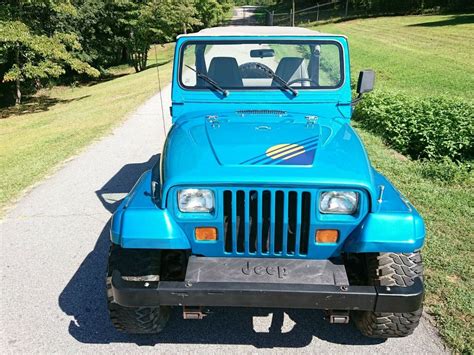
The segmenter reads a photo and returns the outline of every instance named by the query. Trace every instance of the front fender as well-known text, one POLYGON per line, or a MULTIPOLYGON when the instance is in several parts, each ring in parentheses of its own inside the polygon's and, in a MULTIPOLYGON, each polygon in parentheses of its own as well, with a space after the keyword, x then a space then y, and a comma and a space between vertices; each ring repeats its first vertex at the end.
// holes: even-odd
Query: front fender
POLYGON ((111 238, 112 242, 119 245, 124 248, 153 249, 190 249, 189 241, 181 228, 174 220, 166 209, 161 209, 156 206, 151 197, 151 171, 148 171, 143 174, 127 197, 124 199, 112 217, 111 228, 111 238))
POLYGON ((374 171, 375 182, 380 189, 383 185, 383 192, 379 198, 375 207, 372 212, 367 215, 357 228, 353 231, 344 244, 343 251, 354 253, 383 252, 408 253, 418 250, 423 246, 425 237, 425 226, 422 218, 416 210, 395 188, 384 176, 374 171))

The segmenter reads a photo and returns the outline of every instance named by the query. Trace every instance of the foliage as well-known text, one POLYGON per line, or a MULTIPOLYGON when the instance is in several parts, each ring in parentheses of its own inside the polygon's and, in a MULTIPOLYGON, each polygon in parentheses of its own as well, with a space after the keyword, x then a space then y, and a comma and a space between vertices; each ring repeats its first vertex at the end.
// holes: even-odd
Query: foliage
POLYGON ((23 90, 31 93, 44 86, 58 82, 71 82, 97 76, 99 72, 104 73, 106 68, 118 64, 128 63, 134 67, 137 72, 146 69, 148 52, 151 44, 170 42, 180 33, 220 24, 228 14, 232 4, 230 0, 20 0, 4 1, 0 0, 0 78, 4 78, 0 85, 0 98, 16 93, 18 104, 23 90), (12 79, 16 85, 11 84, 12 79))
POLYGON ((416 159, 425 158, 433 160, 445 157, 455 160, 466 160, 474 158, 474 104, 459 99, 440 97, 422 98, 412 97, 401 94, 393 94, 385 92, 369 95, 360 103, 355 112, 355 119, 359 120, 363 127, 382 136, 386 142, 402 153, 416 159))
POLYGON ((222 23, 223 20, 231 9, 233 5, 231 0, 195 0, 195 5, 198 16, 200 22, 204 28, 216 26, 222 23))
POLYGON ((56 78, 64 74, 67 68, 81 74, 97 77, 100 73, 87 63, 79 59, 74 53, 82 48, 74 33, 51 31, 48 25, 52 20, 45 23, 42 31, 35 27, 30 27, 40 25, 30 16, 37 7, 41 10, 47 9, 48 14, 62 14, 67 17, 75 14, 71 5, 66 1, 50 1, 24 2, 20 0, 17 6, 6 5, 2 10, 0 20, 0 44, 3 54, 7 59, 3 64, 3 69, 0 73, 4 82, 16 82, 16 103, 19 104, 21 100, 21 84, 25 82, 33 83, 38 87, 42 79, 56 78), (47 29, 51 32, 47 35, 47 29), (32 29, 36 30, 35 34, 32 29))
POLYGON ((423 177, 432 181, 446 185, 455 185, 474 186, 474 176, 473 161, 463 162, 455 162, 445 156, 444 158, 437 161, 424 161, 419 163, 420 172, 423 177))
POLYGON ((247 5, 258 6, 268 6, 273 5, 278 1, 276 0, 234 0, 234 4, 237 6, 243 6, 247 5))
POLYGON ((79 50, 81 47, 74 35, 63 34, 59 33, 49 37, 42 35, 34 35, 24 23, 18 21, 0 22, 0 31, 3 35, 0 40, 4 48, 18 53, 21 58, 20 61, 12 65, 11 69, 4 74, 3 80, 8 82, 18 80, 23 81, 27 79, 39 79, 51 77, 58 77, 65 72, 64 65, 66 64, 79 73, 84 73, 94 77, 98 76, 98 72, 87 64, 74 57, 67 49, 79 50))
POLYGON ((463 11, 473 4, 468 0, 399 0, 395 1, 391 0, 350 0, 350 8, 357 10, 362 10, 368 13, 393 13, 402 14, 419 12, 425 9, 430 9, 438 7, 449 10, 459 10, 463 11))
MULTIPOLYGON (((428 9, 440 9, 452 11, 465 11, 473 8, 472 0, 384 0, 349 0, 349 10, 353 13, 359 13, 367 15, 376 14, 402 14, 419 13, 428 9)), ((278 0, 276 3, 275 8, 281 10, 291 8, 293 0, 278 0)), ((312 0, 296 0, 297 8, 298 9, 314 6, 315 2, 312 0)), ((346 4, 346 0, 342 0, 337 4, 334 5, 338 8, 345 8, 346 4)), ((331 1, 322 1, 319 3, 326 3, 331 1)), ((247 1, 239 1, 243 2, 247 1)))

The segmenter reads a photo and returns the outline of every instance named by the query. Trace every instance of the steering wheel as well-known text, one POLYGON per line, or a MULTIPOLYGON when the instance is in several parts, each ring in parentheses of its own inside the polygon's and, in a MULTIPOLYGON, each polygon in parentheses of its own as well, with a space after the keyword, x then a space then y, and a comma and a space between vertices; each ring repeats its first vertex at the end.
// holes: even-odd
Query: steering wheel
POLYGON ((243 78, 268 78, 268 75, 263 71, 257 67, 257 64, 264 66, 270 70, 271 70, 269 67, 264 64, 255 62, 247 62, 241 65, 240 64, 239 69, 243 78))
POLYGON ((302 78, 298 79, 295 79, 287 83, 290 87, 292 84, 306 82, 310 82, 317 86, 319 85, 316 81, 310 78, 302 78))

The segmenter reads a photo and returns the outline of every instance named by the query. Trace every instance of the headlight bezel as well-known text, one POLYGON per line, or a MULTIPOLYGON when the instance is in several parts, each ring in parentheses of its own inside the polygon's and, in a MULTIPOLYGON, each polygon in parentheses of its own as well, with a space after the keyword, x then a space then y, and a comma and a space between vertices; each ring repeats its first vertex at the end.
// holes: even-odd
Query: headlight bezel
POLYGON ((187 187, 183 188, 177 189, 176 194, 176 205, 178 212, 187 215, 193 214, 206 215, 211 215, 215 213, 216 209, 216 203, 215 192, 211 189, 207 188, 187 187), (191 207, 187 208, 182 205, 182 195, 187 194, 200 194, 205 196, 204 199, 207 200, 211 198, 211 206, 205 207, 193 208, 191 207))
POLYGON ((317 207, 318 211, 321 215, 329 216, 333 215, 346 216, 356 216, 361 208, 361 194, 358 190, 344 189, 334 189, 330 190, 324 190, 320 191, 319 198, 317 203, 317 207), (353 194, 353 199, 355 200, 354 204, 354 208, 347 210, 338 210, 340 211, 334 210, 324 209, 322 205, 323 200, 326 196, 332 194, 334 195, 328 198, 340 198, 345 195, 353 194))

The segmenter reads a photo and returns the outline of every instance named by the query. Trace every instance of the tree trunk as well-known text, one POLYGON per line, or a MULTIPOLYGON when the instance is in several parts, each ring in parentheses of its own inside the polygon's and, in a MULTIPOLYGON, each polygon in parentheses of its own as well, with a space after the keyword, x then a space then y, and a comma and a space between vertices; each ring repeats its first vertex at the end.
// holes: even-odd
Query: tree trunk
MULTIPOLYGON (((20 81, 21 79, 19 75, 18 75, 16 79, 16 88, 15 101, 15 105, 19 105, 21 102, 22 95, 21 92, 20 81)), ((20 69, 20 45, 21 44, 17 43, 15 56, 16 64, 18 68, 19 71, 20 69)))
POLYGON ((145 70, 147 66, 147 57, 148 53, 147 49, 144 49, 144 51, 142 59, 142 70, 145 70))
POLYGON ((139 72, 140 70, 138 64, 138 53, 131 53, 131 57, 133 66, 136 72, 139 72))

